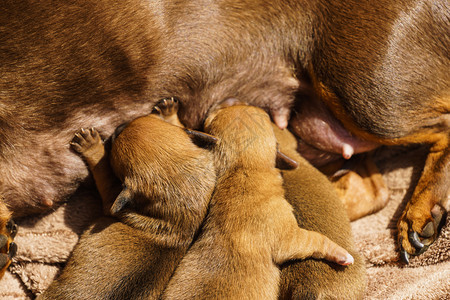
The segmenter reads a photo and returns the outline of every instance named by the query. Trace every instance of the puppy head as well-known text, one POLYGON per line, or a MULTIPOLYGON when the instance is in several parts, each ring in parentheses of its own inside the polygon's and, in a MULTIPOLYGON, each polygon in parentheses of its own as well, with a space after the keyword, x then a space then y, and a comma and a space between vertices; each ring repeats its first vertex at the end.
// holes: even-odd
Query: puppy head
POLYGON ((149 115, 135 120, 130 123, 116 136, 112 145, 110 161, 114 172, 124 185, 124 189, 117 199, 112 208, 113 212, 117 212, 132 201, 132 208, 143 214, 150 214, 161 210, 161 204, 170 207, 183 207, 195 210, 199 205, 203 205, 206 198, 209 198, 215 183, 215 172, 211 153, 207 150, 199 147, 193 142, 188 132, 183 128, 168 123, 153 115, 149 115))
POLYGON ((286 156, 277 155, 277 142, 273 130, 271 121, 269 116, 266 112, 259 108, 247 105, 233 99, 223 103, 215 108, 210 114, 205 122, 205 131, 218 138, 219 140, 214 150, 216 153, 216 166, 220 166, 226 169, 233 164, 240 164, 245 167, 252 168, 266 167, 271 168, 275 167, 276 157, 279 162, 288 162, 287 165, 296 164, 286 156))

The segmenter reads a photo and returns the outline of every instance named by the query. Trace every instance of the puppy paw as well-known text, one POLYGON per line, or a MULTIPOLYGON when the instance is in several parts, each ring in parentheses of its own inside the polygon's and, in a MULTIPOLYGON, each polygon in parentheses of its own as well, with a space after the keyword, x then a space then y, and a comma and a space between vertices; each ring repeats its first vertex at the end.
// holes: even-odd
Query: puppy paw
POLYGON ((177 114, 179 106, 179 102, 177 98, 173 97, 169 97, 171 98, 165 98, 157 102, 153 109, 153 113, 159 114, 163 117, 169 117, 177 114))
POLYGON ((405 210, 402 215, 397 224, 398 230, 398 242, 400 250, 400 256, 405 263, 409 263, 409 259, 410 255, 418 255, 427 250, 430 245, 434 242, 440 229, 445 221, 446 211, 439 205, 435 205, 431 211, 427 214, 420 210, 414 206, 412 206, 405 210))
POLYGON ((161 100, 157 102, 153 109, 152 114, 157 115, 163 120, 176 126, 183 127, 185 127, 183 125, 178 118, 177 112, 178 112, 179 107, 179 103, 178 99, 174 97, 169 97, 171 98, 166 98, 161 100))
POLYGON ((17 250, 17 245, 13 241, 15 236, 17 232, 17 225, 10 219, 3 228, 0 228, 0 278, 2 277, 11 263, 12 259, 15 255, 17 250))
POLYGON ((97 130, 93 128, 87 129, 82 128, 76 133, 74 137, 70 143, 72 149, 79 154, 84 157, 89 157, 93 156, 97 153, 103 152, 104 147, 100 136, 97 130))

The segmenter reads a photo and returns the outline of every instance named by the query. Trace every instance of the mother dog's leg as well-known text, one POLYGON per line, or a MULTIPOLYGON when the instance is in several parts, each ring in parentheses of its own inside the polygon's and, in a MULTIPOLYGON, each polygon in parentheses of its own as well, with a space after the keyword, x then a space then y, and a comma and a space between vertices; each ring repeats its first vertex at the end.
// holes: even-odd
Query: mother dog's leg
POLYGON ((439 209, 434 209, 435 205, 446 199, 450 183, 449 174, 450 95, 449 56, 450 39, 448 33, 449 7, 447 1, 428 0, 424 1, 405 0, 401 1, 362 2, 349 0, 320 2, 326 23, 317 46, 319 50, 314 55, 309 72, 316 92, 320 99, 351 134, 361 139, 384 145, 397 145, 422 144, 432 146, 420 179, 411 199, 398 223, 398 237, 401 251, 406 254, 418 254, 436 238, 438 225, 442 214, 439 209))
POLYGON ((405 261, 408 262, 409 254, 419 254, 425 250, 436 239, 439 228, 445 220, 445 211, 439 204, 449 197, 450 175, 450 134, 443 133, 439 138, 431 147, 421 176, 412 196, 398 222, 398 239, 399 245, 403 248, 401 253, 405 261))
POLYGON ((16 254, 17 247, 13 240, 17 232, 17 227, 11 219, 11 213, 6 206, 0 199, 0 279, 2 278, 6 270, 11 263, 11 259, 16 254))

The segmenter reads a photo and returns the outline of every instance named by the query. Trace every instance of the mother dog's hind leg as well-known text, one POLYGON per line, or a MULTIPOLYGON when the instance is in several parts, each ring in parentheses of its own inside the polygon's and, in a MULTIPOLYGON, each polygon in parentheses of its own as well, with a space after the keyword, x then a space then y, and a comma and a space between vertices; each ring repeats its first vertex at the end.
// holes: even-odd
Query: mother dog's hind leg
POLYGON ((17 227, 11 218, 11 213, 0 197, 0 279, 2 278, 7 269, 11 263, 11 260, 14 256, 17 250, 17 247, 13 240, 17 232, 17 227))

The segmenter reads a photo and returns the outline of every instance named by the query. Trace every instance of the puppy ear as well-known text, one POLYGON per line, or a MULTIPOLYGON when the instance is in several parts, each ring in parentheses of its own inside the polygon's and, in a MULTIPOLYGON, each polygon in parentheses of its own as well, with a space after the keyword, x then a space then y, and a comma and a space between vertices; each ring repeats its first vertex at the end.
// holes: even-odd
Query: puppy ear
POLYGON ((217 138, 213 136, 206 133, 194 130, 188 129, 185 128, 184 130, 195 144, 200 147, 205 148, 216 144, 218 140, 217 138))
POLYGON ((295 169, 298 167, 298 163, 294 160, 289 157, 278 150, 277 149, 276 162, 276 167, 283 170, 290 170, 295 169))
POLYGON ((110 211, 111 215, 115 215, 121 211, 128 204, 133 200, 133 196, 132 193, 126 185, 125 184, 122 190, 117 197, 111 207, 110 211))
POLYGON ((129 123, 129 122, 125 123, 124 123, 118 126, 115 130, 111 137, 111 140, 113 144, 114 142, 114 141, 117 137, 125 128, 129 123))

